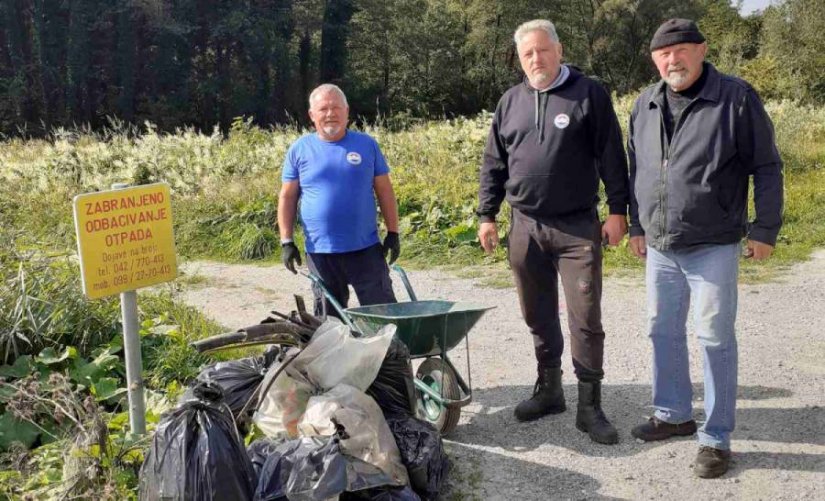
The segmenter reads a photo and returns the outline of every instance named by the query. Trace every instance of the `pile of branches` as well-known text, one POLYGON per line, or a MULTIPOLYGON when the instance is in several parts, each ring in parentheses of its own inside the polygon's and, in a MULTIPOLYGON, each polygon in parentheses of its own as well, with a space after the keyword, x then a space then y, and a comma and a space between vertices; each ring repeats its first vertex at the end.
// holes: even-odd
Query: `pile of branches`
POLYGON ((303 297, 295 295, 297 309, 285 314, 273 310, 268 317, 256 325, 243 328, 233 332, 214 336, 193 342, 192 346, 200 353, 206 353, 231 348, 270 344, 302 347, 307 344, 318 327, 323 323, 321 319, 307 312, 303 297))

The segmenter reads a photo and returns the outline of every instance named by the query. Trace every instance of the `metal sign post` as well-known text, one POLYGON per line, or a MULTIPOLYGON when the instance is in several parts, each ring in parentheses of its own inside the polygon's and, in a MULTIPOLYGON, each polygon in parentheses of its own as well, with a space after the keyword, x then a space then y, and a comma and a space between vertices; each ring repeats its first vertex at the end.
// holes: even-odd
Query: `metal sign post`
POLYGON ((112 190, 79 195, 74 198, 73 206, 84 295, 92 299, 120 294, 129 410, 130 429, 134 435, 146 434, 145 408, 140 339, 140 327, 137 303, 137 289, 173 280, 177 275, 169 186, 163 183, 132 187, 124 183, 112 184, 112 190))
POLYGON ((136 291, 127 291, 120 294, 124 344, 124 353, 126 369, 129 409, 130 431, 136 435, 142 435, 146 433, 144 387, 142 376, 142 361, 140 344, 139 323, 136 291))
MULTIPOLYGON (((144 391, 144 385, 142 377, 142 357, 140 345, 140 326, 137 302, 137 294, 135 290, 123 291, 120 295, 124 345, 124 355, 126 368, 127 388, 129 407, 129 418, 131 434, 143 436, 146 432, 144 391)), ((111 188, 117 190, 128 188, 128 183, 114 183, 111 188)))

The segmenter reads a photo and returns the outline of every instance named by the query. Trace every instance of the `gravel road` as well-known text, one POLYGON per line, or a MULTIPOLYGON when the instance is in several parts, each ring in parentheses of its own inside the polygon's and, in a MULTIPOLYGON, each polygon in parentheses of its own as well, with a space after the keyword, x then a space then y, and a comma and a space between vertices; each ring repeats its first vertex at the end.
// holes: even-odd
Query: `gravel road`
MULTIPOLYGON (((471 366, 474 402, 464 409, 457 429, 446 438, 454 467, 446 500, 647 499, 825 499, 825 338, 822 327, 825 322, 825 250, 770 283, 740 286, 740 304, 737 328, 740 353, 737 428, 733 438, 734 466, 722 479, 702 480, 695 477, 690 466, 698 449, 694 437, 648 444, 633 440, 628 431, 650 414, 651 346, 645 334, 644 285, 641 277, 607 278, 604 286, 603 319, 606 332, 604 410, 620 431, 620 444, 613 446, 596 445, 575 429, 576 384, 568 352, 563 365, 568 412, 531 423, 518 423, 511 413, 519 400, 529 395, 536 376, 530 337, 522 320, 515 290, 480 286, 478 279, 461 279, 442 271, 410 271, 410 278, 419 298, 467 301, 497 307, 486 314, 470 334, 471 366)), ((306 279, 283 270, 281 266, 231 265, 207 262, 191 262, 182 267, 189 278, 182 294, 184 299, 231 329, 258 323, 272 309, 287 312, 293 308, 292 293, 311 297, 306 279)), ((695 416, 702 420, 702 368, 698 344, 692 336, 690 343, 695 416)), ((467 362, 457 355, 458 367, 467 362)))

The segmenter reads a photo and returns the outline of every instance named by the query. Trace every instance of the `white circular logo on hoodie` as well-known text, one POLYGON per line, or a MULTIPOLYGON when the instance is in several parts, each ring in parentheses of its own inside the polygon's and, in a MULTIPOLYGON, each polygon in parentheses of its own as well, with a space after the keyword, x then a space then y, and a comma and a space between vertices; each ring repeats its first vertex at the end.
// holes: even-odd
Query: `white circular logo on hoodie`
POLYGON ((566 128, 570 122, 570 118, 567 114, 561 113, 554 118, 554 124, 557 128, 562 129, 566 128))

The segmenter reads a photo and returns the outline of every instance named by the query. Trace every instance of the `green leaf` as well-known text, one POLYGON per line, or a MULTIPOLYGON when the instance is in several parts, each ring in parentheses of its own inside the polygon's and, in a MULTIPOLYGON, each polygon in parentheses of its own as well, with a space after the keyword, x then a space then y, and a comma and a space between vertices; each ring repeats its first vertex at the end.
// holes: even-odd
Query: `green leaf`
POLYGON ((66 432, 65 427, 69 426, 68 423, 62 427, 52 420, 44 420, 39 424, 47 431, 42 433, 41 434, 41 443, 44 445, 52 443, 60 439, 66 432))
POLYGON ((35 442, 40 434, 40 430, 34 425, 26 421, 19 420, 13 416, 10 412, 5 412, 0 418, 0 450, 6 450, 13 442, 21 442, 26 448, 30 448, 35 442))
POLYGON ((101 449, 99 444, 96 443, 91 445, 86 449, 76 449, 71 452, 73 456, 83 458, 87 457, 96 458, 101 458, 101 449))
POLYGON ((110 347, 103 350, 90 362, 86 362, 79 358, 74 360, 73 366, 69 371, 70 378, 77 384, 82 384, 95 383, 101 378, 110 374, 117 367, 120 362, 119 358, 111 353, 113 349, 110 347))
POLYGON ((139 465, 144 462, 144 456, 142 450, 137 447, 124 452, 120 460, 127 464, 139 465))
POLYGON ((0 366, 0 377, 22 378, 30 374, 33 370, 32 359, 31 355, 25 355, 17 358, 12 366, 6 365, 0 366))
POLYGON ((473 242, 477 239, 476 230, 472 225, 460 224, 460 225, 454 226, 444 231, 445 236, 460 243, 473 242))
POLYGON ((58 355, 53 347, 49 347, 44 349, 34 361, 47 365, 55 365, 69 359, 75 359, 78 355, 77 349, 71 345, 65 348, 62 354, 58 355))
POLYGON ((179 330, 179 326, 177 325, 161 324, 163 325, 158 325, 151 327, 153 328, 148 329, 151 334, 156 335, 168 335, 171 331, 175 331, 179 330))
POLYGON ((115 415, 108 423, 108 429, 112 431, 121 431, 126 429, 129 422, 129 417, 128 412, 122 412, 115 415))
POLYGON ((95 397, 98 402, 104 401, 123 394, 127 392, 127 389, 120 387, 120 379, 109 377, 103 377, 91 385, 90 391, 95 397))
POLYGON ((0 385, 0 403, 8 403, 11 399, 17 392, 16 388, 13 386, 5 383, 0 385))
POLYGON ((0 472, 0 485, 6 486, 10 486, 12 483, 17 484, 23 480, 22 474, 18 471, 12 470, 4 470, 0 472))

